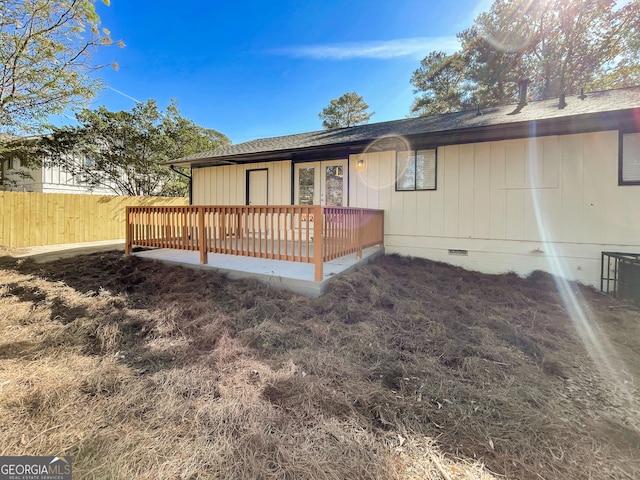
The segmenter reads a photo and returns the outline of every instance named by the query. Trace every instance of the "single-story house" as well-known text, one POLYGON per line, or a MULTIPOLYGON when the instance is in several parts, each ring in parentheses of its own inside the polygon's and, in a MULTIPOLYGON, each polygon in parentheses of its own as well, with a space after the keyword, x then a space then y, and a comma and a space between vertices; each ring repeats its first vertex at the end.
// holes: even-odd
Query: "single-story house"
POLYGON ((172 165, 191 168, 192 205, 332 205, 384 210, 384 244, 386 252, 438 260, 487 273, 514 272, 523 275, 540 269, 591 285, 600 285, 602 251, 640 253, 640 86, 527 102, 522 91, 519 105, 495 107, 255 140, 175 160, 172 165))

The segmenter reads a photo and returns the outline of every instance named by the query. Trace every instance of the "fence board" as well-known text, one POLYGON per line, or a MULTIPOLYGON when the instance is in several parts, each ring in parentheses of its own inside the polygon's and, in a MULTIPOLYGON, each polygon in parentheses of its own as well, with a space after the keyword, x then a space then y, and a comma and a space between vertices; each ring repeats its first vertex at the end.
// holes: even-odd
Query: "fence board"
POLYGON ((187 198, 150 197, 127 197, 69 194, 18 192, 0 192, 0 246, 17 247, 125 239, 126 218, 125 214, 126 206, 184 206, 188 204, 187 198))

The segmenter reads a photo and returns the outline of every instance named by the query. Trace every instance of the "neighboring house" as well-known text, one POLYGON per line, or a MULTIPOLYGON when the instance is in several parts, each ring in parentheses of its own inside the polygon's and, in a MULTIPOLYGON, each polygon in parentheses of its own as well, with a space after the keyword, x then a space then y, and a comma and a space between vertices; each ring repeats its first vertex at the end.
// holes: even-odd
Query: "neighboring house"
POLYGON ((8 177, 14 179, 14 184, 10 186, 0 186, 0 190, 28 192, 53 193, 72 193, 85 194, 108 195, 116 195, 113 190, 103 187, 92 187, 77 181, 77 179, 60 166, 45 166, 28 169, 24 169, 28 174, 30 178, 19 177, 12 174, 12 170, 21 169, 19 160, 14 160, 9 166, 7 173, 8 177))
POLYGON ((385 252, 439 260, 488 273, 513 271, 523 275, 539 269, 593 285, 599 285, 601 251, 640 253, 640 86, 526 103, 526 90, 519 105, 407 119, 251 141, 175 160, 172 164, 191 167, 193 205, 320 204, 384 209, 385 252))
MULTIPOLYGON (((78 178, 74 176, 61 166, 45 165, 38 167, 28 168, 21 165, 19 159, 10 159, 8 163, 3 165, 4 171, 2 177, 8 180, 7 185, 0 185, 0 190, 11 191, 29 192, 50 193, 71 193, 105 195, 115 195, 114 191, 105 187, 91 187, 85 183, 80 182, 78 178)), ((90 159, 77 158, 75 162, 90 162, 90 159)))

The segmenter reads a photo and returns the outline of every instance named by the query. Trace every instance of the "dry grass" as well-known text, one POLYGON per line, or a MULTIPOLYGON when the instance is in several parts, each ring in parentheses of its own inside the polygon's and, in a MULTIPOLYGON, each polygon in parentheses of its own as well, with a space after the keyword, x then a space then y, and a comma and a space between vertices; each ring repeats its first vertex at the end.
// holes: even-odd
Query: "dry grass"
POLYGON ((513 275, 487 276, 436 263, 389 256, 335 280, 330 292, 316 301, 251 282, 231 282, 213 273, 169 267, 112 252, 39 265, 7 257, 0 262, 0 455, 72 454, 77 478, 91 478, 424 479, 557 478, 640 478, 640 441, 638 403, 640 313, 588 289, 573 286, 593 313, 593 326, 609 343, 617 377, 613 379, 589 357, 549 276, 540 273, 524 280, 513 275))

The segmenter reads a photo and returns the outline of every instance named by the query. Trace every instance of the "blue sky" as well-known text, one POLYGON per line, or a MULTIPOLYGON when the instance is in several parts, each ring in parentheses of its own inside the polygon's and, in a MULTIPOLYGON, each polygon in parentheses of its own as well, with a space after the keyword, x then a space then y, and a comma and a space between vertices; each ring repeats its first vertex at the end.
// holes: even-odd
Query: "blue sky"
POLYGON ((327 0, 314 2, 276 1, 219 2, 215 1, 112 0, 109 7, 97 3, 103 27, 110 29, 113 40, 123 40, 126 47, 105 49, 95 55, 95 62, 118 62, 120 69, 105 68, 99 72, 107 88, 91 103, 91 109, 103 105, 112 111, 132 109, 135 100, 156 99, 163 109, 173 97, 177 99, 182 115, 207 128, 213 128, 229 136, 234 143, 260 138, 322 129, 318 113, 334 98, 352 90, 362 95, 375 113, 371 121, 377 122, 407 117, 414 97, 409 77, 430 50, 439 49, 451 52, 457 48, 455 34, 472 24, 474 18, 492 3, 487 0, 417 1, 386 0, 348 1, 327 0))

